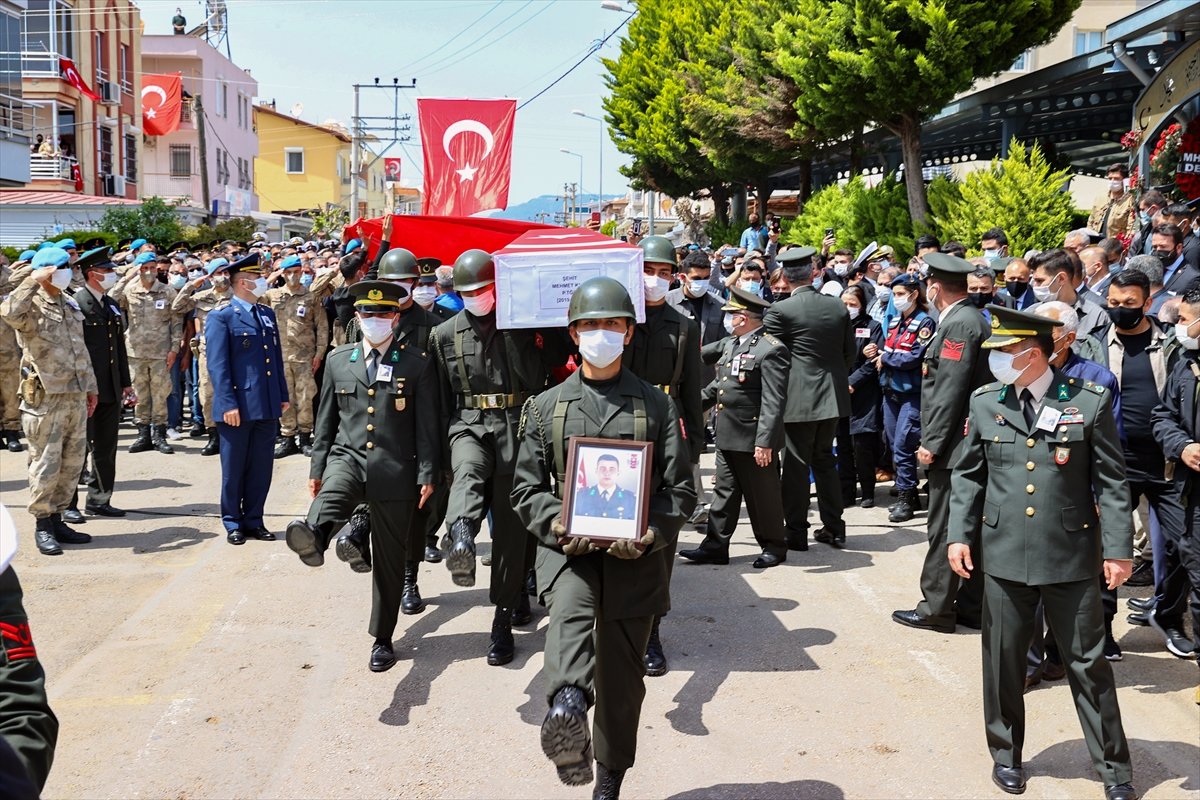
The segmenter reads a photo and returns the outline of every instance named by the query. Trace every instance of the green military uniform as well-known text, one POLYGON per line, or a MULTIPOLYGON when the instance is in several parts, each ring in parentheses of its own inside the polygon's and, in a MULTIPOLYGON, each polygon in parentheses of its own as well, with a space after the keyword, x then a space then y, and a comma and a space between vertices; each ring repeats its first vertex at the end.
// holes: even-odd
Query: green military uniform
MULTIPOLYGON (((373 597, 369 632, 380 642, 391 642, 401 602, 405 553, 419 485, 435 483, 440 468, 441 438, 438 416, 436 366, 423 345, 394 338, 374 359, 368 344, 347 344, 334 349, 327 358, 318 406, 310 476, 323 482, 307 514, 307 525, 316 542, 303 535, 305 524, 294 522, 288 527, 288 543, 309 565, 320 565, 331 537, 362 502, 370 504, 373 597)), ((363 281, 352 287, 357 309, 396 311, 395 287, 378 281, 363 281)))
MULTIPOLYGON (((1122 727, 1111 665, 1103 657, 1105 631, 1097 574, 1102 573, 1102 559, 1132 559, 1131 503, 1120 442, 1107 389, 1051 369, 1043 398, 1031 397, 1032 407, 1024 412, 1021 387, 992 383, 975 390, 970 398, 970 421, 952 474, 948 542, 970 545, 976 573, 982 571, 984 588, 982 626, 984 705, 988 744, 996 765, 1019 768, 1023 756, 1025 654, 1033 631, 1035 607, 1040 599, 1067 668, 1072 693, 1092 760, 1107 787, 1131 781, 1130 751, 1122 727)), ((991 305, 992 336, 984 347, 1003 346, 1046 333, 1062 323, 991 305)))
MULTIPOLYGON (((777 301, 764 317, 764 329, 782 342, 792 355, 784 411, 786 446, 783 461, 783 481, 789 488, 783 499, 788 545, 793 549, 806 551, 810 497, 810 470, 815 482, 819 515, 825 531, 835 539, 844 539, 843 498, 832 449, 839 418, 850 415, 849 373, 856 356, 854 332, 847 310, 838 298, 822 294, 807 283, 795 289, 789 297, 777 301)), ((786 251, 777 258, 781 266, 810 267, 816 251, 808 246, 786 251)))
MULTIPOLYGON (((791 357, 781 342, 761 328, 722 340, 715 378, 703 391, 703 405, 706 410, 715 406, 716 476, 705 539, 697 550, 680 552, 685 557, 697 562, 724 563, 728 561, 729 545, 739 520, 742 498, 744 494, 754 535, 764 552, 784 561, 787 552, 780 479, 779 449, 784 445, 783 409, 786 397, 791 357), (753 455, 756 447, 772 449, 772 461, 766 466, 758 466, 753 455)), ((761 313, 771 306, 767 302, 734 287, 724 311, 750 310, 761 313)))
MULTIPOLYGON (((613 381, 589 382, 580 370, 526 403, 512 498, 520 520, 537 541, 537 577, 540 596, 549 611, 544 668, 552 717, 559 693, 570 686, 582 692, 588 705, 595 704, 595 758, 610 770, 623 771, 634 763, 641 705, 645 694, 643 656, 655 616, 667 612, 670 602, 666 554, 673 551, 679 530, 696 504, 688 447, 682 437, 677 409, 670 398, 623 367, 613 381), (566 556, 553 529, 562 508, 561 490, 567 482, 565 456, 571 436, 653 441, 648 524, 655 536, 648 552, 633 560, 623 560, 601 552, 566 556)), ((622 286, 610 278, 594 278, 579 286, 571 304, 592 284, 625 298, 622 311, 598 310, 605 317, 633 316, 633 308, 622 286)), ((543 747, 550 756, 552 747, 543 724, 543 747)), ((590 753, 583 773, 591 775, 590 753)))
POLYGON ((40 790, 44 785, 50 771, 58 734, 59 724, 48 703, 45 687, 45 673, 38 659, 28 620, 22 604, 23 591, 12 566, 0 573, 0 740, 6 741, 16 752, 31 780, 40 790))

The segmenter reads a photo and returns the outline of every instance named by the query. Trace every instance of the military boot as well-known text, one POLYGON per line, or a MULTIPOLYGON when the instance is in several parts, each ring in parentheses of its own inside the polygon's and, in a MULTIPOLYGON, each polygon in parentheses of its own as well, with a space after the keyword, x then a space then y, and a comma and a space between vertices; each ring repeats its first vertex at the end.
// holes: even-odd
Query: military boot
POLYGON ((6 447, 9 452, 18 453, 22 452, 26 449, 20 441, 21 430, 8 430, 4 432, 7 442, 6 447))
POLYGON ((299 453, 300 451, 297 445, 295 436, 280 436, 277 441, 277 445, 274 451, 274 458, 279 459, 299 453))
POLYGON ((426 534, 426 543, 424 551, 424 561, 431 563, 439 563, 443 560, 444 554, 438 547, 438 537, 436 533, 426 534))
POLYGON ((532 620, 532 612, 530 604, 529 596, 526 592, 522 591, 516 606, 512 611, 511 620, 511 625, 519 627, 529 624, 532 620))
POLYGON ((138 438, 129 446, 128 453, 138 453, 152 450, 154 447, 151 436, 150 425, 138 425, 138 438))
POLYGON ((656 616, 653 623, 651 632, 644 657, 647 675, 654 677, 664 675, 668 669, 659 634, 659 629, 661 617, 656 616))
POLYGON ((446 558, 446 562, 454 583, 459 586, 469 587, 474 586, 476 569, 475 558, 476 550, 475 546, 476 526, 472 520, 462 517, 452 524, 449 531, 452 543, 446 558))
POLYGON ((541 726, 540 737, 543 752, 556 766, 562 784, 574 786, 586 785, 593 780, 592 751, 587 714, 587 699, 583 690, 575 686, 564 686, 555 693, 552 704, 541 726))
POLYGON ((515 644, 512 632, 512 624, 511 617, 514 609, 497 606, 495 612, 492 625, 490 650, 487 655, 487 663, 491 666, 499 666, 507 664, 513 660, 515 653, 515 644))
POLYGON ((189 432, 189 437, 193 439, 199 439, 206 438, 207 434, 207 430, 205 426, 198 423, 194 423, 189 432))
POLYGON ((406 615, 413 615, 418 614, 425 610, 426 606, 420 594, 418 585, 419 561, 406 561, 405 566, 401 606, 401 612, 406 615))
POLYGON ((899 523, 908 521, 914 518, 915 514, 915 510, 914 505, 920 504, 917 498, 917 491, 914 489, 901 490, 899 502, 892 509, 889 515, 889 522, 894 523, 899 523))
POLYGON ((166 425, 153 425, 152 442, 154 449, 163 454, 174 454, 174 451, 166 439, 166 425))
POLYGON ((88 534, 76 531, 68 526, 63 520, 61 514, 51 514, 49 518, 55 539, 59 542, 70 544, 86 544, 92 542, 92 537, 88 534))
POLYGON ((372 571, 370 545, 370 522, 369 514, 356 512, 351 515, 348 527, 349 531, 338 537, 335 547, 335 551, 339 559, 347 563, 354 572, 365 573, 372 571))
POLYGON ((312 447, 312 433, 310 432, 301 431, 298 435, 299 438, 298 445, 300 453, 306 457, 311 457, 313 448, 312 447))
POLYGON ((55 536, 52 520, 48 517, 35 519, 35 540, 38 550, 45 555, 61 555, 63 551, 55 536))
POLYGON ((538 593, 537 587, 536 570, 532 568, 527 571, 524 590, 529 597, 536 597, 538 593))
POLYGON ((592 796, 593 800, 619 800, 620 790, 626 770, 614 770, 610 769, 598 760, 595 765, 597 774, 592 796))
POLYGON ((208 441, 204 448, 200 452, 200 456, 210 456, 219 454, 220 450, 220 441, 217 429, 214 427, 208 429, 208 441))

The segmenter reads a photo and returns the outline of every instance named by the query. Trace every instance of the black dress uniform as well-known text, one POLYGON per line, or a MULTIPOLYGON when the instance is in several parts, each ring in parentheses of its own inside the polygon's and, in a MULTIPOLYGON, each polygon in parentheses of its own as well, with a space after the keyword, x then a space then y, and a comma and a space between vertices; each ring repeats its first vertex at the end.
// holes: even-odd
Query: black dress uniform
POLYGON ((875 472, 880 442, 882 393, 879 374, 872 359, 867 358, 862 351, 872 343, 882 352, 885 344, 885 335, 881 325, 861 311, 858 317, 851 320, 855 338, 856 357, 849 376, 851 410, 849 416, 839 419, 837 436, 838 466, 844 502, 848 506, 855 502, 857 488, 861 488, 861 507, 874 506, 875 472))
MULTIPOLYGON (((90 355, 98 386, 98 403, 92 415, 87 421, 87 435, 92 457, 92 467, 85 507, 89 512, 107 515, 125 515, 110 505, 114 485, 117 443, 124 389, 132 385, 125 344, 126 321, 116 302, 106 294, 97 296, 87 285, 73 294, 84 318, 84 341, 90 355)), ((93 268, 113 268, 110 248, 102 247, 85 253, 77 263, 85 274, 93 268)))
MULTIPOLYGON (((38 659, 36 649, 22 601, 22 588, 12 566, 0 573, 0 738, 13 747, 31 781, 40 791, 48 777, 53 760, 59 727, 57 719, 49 705, 45 689, 45 673, 38 659)), ((6 785, 0 780, 0 795, 5 795, 6 785)))

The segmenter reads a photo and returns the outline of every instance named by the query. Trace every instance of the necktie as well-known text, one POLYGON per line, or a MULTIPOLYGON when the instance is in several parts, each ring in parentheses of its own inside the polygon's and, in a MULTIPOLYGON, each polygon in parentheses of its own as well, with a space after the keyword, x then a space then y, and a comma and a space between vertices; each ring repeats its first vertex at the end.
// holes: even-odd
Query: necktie
POLYGON ((610 497, 610 493, 606 491, 602 493, 602 497, 603 501, 607 503, 609 501, 610 497))
POLYGON ((1036 418, 1036 412, 1035 405, 1032 394, 1028 389, 1023 389, 1020 394, 1023 407, 1023 414, 1027 427, 1030 432, 1034 430, 1036 418))
POLYGON ((367 372, 368 384, 374 384, 376 379, 376 373, 379 354, 377 350, 372 348, 368 357, 366 366, 367 372))

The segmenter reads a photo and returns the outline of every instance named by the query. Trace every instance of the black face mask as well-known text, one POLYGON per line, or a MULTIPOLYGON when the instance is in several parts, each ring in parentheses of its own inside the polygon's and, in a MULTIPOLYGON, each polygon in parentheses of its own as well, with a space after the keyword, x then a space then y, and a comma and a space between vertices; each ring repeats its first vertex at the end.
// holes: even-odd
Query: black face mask
POLYGON ((1029 281, 1017 281, 1013 280, 1006 283, 1006 290, 1012 298, 1019 300, 1025 293, 1029 286, 1029 281))
POLYGON ((1157 258, 1158 258, 1164 267, 1166 267, 1173 263, 1175 259, 1175 255, 1173 251, 1161 250, 1153 250, 1150 254, 1157 258))
POLYGON ((1138 326, 1144 318, 1144 310, 1140 307, 1132 308, 1120 306, 1122 307, 1108 307, 1107 311, 1114 325, 1121 330, 1129 330, 1138 326))
POLYGON ((993 302, 994 293, 990 292, 973 292, 968 294, 969 301, 976 307, 980 309, 993 302))

